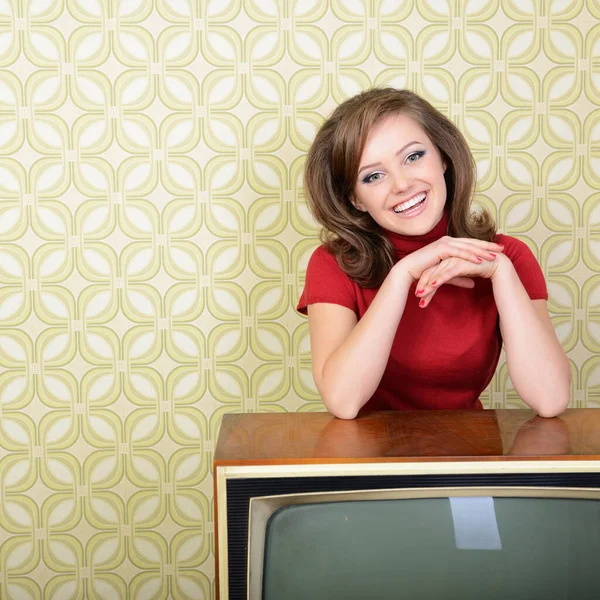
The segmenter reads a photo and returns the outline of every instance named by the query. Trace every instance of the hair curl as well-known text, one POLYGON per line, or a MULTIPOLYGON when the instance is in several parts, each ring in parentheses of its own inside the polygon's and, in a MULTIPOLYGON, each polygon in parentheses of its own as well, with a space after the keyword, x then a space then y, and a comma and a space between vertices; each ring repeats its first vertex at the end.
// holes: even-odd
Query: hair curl
POLYGON ((496 232, 495 224, 487 211, 471 213, 471 204, 475 183, 475 163, 465 138, 451 121, 424 99, 411 91, 391 88, 374 88, 358 94, 339 105, 318 131, 307 156, 304 184, 309 207, 317 222, 322 226, 321 239, 345 273, 363 287, 371 288, 380 286, 394 264, 394 250, 384 231, 368 213, 358 210, 351 202, 363 150, 371 128, 384 117, 400 113, 411 117, 420 125, 437 148, 446 166, 445 177, 447 190, 446 209, 449 215, 448 234, 454 237, 473 238, 492 241, 496 232))

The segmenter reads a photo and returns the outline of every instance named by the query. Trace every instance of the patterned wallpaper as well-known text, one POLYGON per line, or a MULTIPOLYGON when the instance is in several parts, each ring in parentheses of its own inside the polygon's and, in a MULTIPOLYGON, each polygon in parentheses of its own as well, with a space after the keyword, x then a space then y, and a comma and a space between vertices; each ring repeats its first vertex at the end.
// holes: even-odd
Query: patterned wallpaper
MULTIPOLYGON (((311 376, 307 323, 293 311, 317 233, 302 195, 302 169, 306 151, 324 116, 342 99, 376 83, 411 88, 427 97, 463 129, 478 161, 478 202, 492 210, 502 231, 527 241, 541 262, 549 284, 551 314, 574 371, 572 406, 600 406, 600 0, 0 0, 0 599, 209 599, 214 595, 211 461, 219 422, 224 412, 322 410, 311 376)), ((502 364, 483 398, 486 407, 521 407, 502 364)))

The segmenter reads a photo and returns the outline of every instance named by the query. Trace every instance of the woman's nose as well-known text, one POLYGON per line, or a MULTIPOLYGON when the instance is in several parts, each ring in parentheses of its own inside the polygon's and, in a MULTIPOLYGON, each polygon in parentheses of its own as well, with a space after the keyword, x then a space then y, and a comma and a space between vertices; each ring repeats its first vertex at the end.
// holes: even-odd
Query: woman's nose
POLYGON ((396 169, 391 175, 393 190, 394 193, 400 193, 404 191, 409 187, 409 183, 407 175, 402 169, 396 169))

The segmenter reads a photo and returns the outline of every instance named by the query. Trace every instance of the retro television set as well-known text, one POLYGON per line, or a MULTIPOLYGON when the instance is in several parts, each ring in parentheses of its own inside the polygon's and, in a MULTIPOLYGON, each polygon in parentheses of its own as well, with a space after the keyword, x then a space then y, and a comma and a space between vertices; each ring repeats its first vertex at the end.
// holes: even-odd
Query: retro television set
POLYGON ((571 409, 558 419, 541 419, 528 410, 484 411, 424 411, 405 413, 373 413, 352 421, 341 421, 325 413, 229 415, 223 418, 215 458, 215 507, 216 513, 218 598, 232 600, 394 598, 597 598, 600 585, 600 413, 592 409, 571 409))

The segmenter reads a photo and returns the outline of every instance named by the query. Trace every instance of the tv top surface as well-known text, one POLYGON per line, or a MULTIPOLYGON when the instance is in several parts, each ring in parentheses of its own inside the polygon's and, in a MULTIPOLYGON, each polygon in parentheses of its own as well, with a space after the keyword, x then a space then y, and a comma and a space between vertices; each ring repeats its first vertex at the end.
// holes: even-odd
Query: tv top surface
POLYGON ((365 414, 354 420, 340 420, 327 413, 276 413, 226 414, 223 418, 214 460, 215 466, 239 464, 265 464, 276 460, 280 464, 331 462, 396 462, 400 460, 496 460, 500 458, 511 460, 547 458, 586 460, 600 460, 600 411, 596 409, 569 409, 558 418, 546 419, 537 416, 530 410, 509 410, 435 411, 387 411, 365 414))

